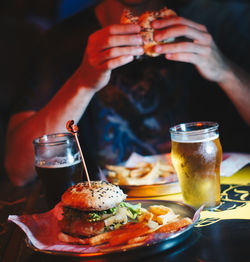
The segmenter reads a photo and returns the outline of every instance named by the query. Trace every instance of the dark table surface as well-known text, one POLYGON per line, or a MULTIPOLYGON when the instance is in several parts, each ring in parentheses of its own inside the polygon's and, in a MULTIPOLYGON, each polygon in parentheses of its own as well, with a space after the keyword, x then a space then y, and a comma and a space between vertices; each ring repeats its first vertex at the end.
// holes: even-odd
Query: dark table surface
MULTIPOLYGON (((22 188, 15 187, 7 181, 1 181, 0 188, 0 261, 6 262, 19 261, 31 262, 32 261, 115 261, 166 261, 170 262, 185 261, 210 262, 216 261, 225 262, 235 261, 236 262, 250 262, 250 165, 249 164, 229 178, 222 178, 221 183, 221 199, 222 205, 217 209, 213 211, 202 211, 199 223, 196 225, 191 233, 184 241, 165 251, 154 249, 154 253, 144 253, 145 249, 134 252, 132 256, 126 257, 126 253, 110 257, 73 258, 75 257, 49 255, 34 251, 26 246, 25 235, 21 229, 13 223, 7 221, 8 215, 13 214, 17 215, 43 212, 46 208, 46 204, 42 187, 38 181, 34 183, 22 188)), ((167 196, 160 199, 180 199, 180 193, 175 196, 167 196)))

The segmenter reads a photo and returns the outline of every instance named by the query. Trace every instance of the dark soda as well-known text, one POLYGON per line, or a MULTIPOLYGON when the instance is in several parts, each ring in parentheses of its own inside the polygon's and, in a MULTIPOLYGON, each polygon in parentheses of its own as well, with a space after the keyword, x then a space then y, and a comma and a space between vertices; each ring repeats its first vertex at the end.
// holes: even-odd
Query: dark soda
POLYGON ((83 182, 83 167, 82 162, 79 161, 71 165, 60 165, 60 164, 48 166, 43 165, 35 167, 37 172, 38 176, 41 180, 45 189, 48 206, 51 210, 57 203, 61 201, 61 195, 71 186, 79 182, 83 182))

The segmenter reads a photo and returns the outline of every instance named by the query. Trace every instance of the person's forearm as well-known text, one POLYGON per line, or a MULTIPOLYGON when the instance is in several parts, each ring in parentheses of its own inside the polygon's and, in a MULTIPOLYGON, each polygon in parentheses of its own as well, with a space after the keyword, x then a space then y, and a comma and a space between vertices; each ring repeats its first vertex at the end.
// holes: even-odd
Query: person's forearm
POLYGON ((222 82, 218 83, 230 99, 237 109, 241 116, 248 125, 250 125, 250 75, 244 71, 239 67, 233 63, 229 62, 229 68, 226 72, 222 82))
POLYGON ((22 186, 31 180, 35 177, 34 161, 32 143, 33 136, 36 136, 33 131, 34 124, 33 126, 32 123, 36 122, 32 119, 35 112, 29 111, 30 112, 26 112, 18 113, 11 117, 9 124, 6 141, 5 160, 5 168, 8 176, 12 183, 18 186, 22 186), (24 131, 20 134, 19 131, 24 131), (28 121, 31 119, 31 122, 28 121))
POLYGON ((11 181, 16 185, 21 186, 32 180, 36 175, 34 167, 34 151, 32 142, 34 138, 41 136, 45 134, 61 132, 66 132, 66 125, 67 121, 72 119, 77 123, 81 117, 95 92, 90 89, 85 88, 78 83, 77 82, 77 77, 71 77, 65 84, 45 107, 36 113, 28 113, 27 116, 20 114, 21 117, 25 116, 22 120, 18 119, 19 115, 15 115, 9 128, 6 149, 6 160, 5 162, 6 170, 11 181))
POLYGON ((82 86, 78 81, 79 78, 77 76, 78 72, 76 72, 75 75, 70 78, 65 84, 56 94, 46 106, 38 113, 40 118, 44 120, 44 124, 46 127, 46 133, 65 132, 66 130, 66 121, 73 119, 77 123, 78 123, 94 94, 95 94, 95 90, 82 86))

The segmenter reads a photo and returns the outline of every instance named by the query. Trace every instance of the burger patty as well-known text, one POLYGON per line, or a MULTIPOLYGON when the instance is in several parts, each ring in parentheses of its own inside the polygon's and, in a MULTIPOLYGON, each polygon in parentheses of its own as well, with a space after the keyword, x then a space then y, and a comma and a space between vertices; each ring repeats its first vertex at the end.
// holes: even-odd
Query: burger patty
POLYGON ((81 236, 88 237, 96 235, 108 230, 112 230, 119 227, 123 224, 127 223, 127 209, 124 207, 120 207, 120 206, 106 210, 100 211, 94 211, 88 212, 80 210, 65 206, 63 206, 63 219, 59 223, 62 232, 74 236, 81 236))
POLYGON ((61 229, 62 232, 69 234, 73 236, 81 236, 88 237, 96 235, 101 233, 104 232, 105 225, 103 220, 94 222, 90 222, 86 220, 83 220, 79 218, 72 220, 66 219, 68 218, 63 218, 63 220, 59 221, 59 225, 61 229))

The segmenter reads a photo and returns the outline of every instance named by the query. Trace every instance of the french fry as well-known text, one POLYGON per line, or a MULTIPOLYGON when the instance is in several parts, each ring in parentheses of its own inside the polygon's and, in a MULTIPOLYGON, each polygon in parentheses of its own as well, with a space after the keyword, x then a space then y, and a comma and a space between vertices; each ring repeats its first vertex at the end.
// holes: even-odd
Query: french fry
POLYGON ((121 173, 117 173, 116 180, 117 178, 117 185, 127 185, 129 182, 129 178, 128 176, 121 173))
POLYGON ((153 205, 149 207, 150 212, 151 212, 156 215, 165 215, 169 213, 169 212, 173 212, 172 209, 171 209, 168 207, 161 205, 153 205))
POLYGON ((123 166, 107 165, 106 168, 111 171, 115 171, 114 172, 122 174, 124 176, 129 176, 130 170, 130 169, 123 166))
POLYGON ((168 214, 164 215, 160 215, 156 217, 156 219, 157 223, 161 225, 177 221, 178 219, 179 221, 179 215, 174 214, 173 212, 169 212, 168 214))
POLYGON ((167 224, 162 226, 155 231, 157 233, 172 233, 177 231, 184 227, 185 227, 192 223, 192 221, 191 219, 186 217, 187 218, 183 218, 178 221, 170 223, 167 224))
POLYGON ((175 173, 175 170, 173 166, 166 163, 164 163, 160 161, 159 162, 160 166, 159 164, 159 169, 160 169, 162 173, 168 173, 166 172, 175 173))
POLYGON ((142 210, 141 214, 138 215, 137 218, 139 222, 147 221, 152 220, 154 215, 146 209, 142 208, 142 210))
POLYGON ((160 182, 156 179, 167 177, 176 172, 173 167, 173 166, 168 164, 161 161, 157 161, 153 163, 145 162, 139 162, 133 167, 128 167, 111 165, 107 165, 108 175, 107 177, 108 181, 117 185, 148 185, 153 184, 157 181, 160 182))
POLYGON ((151 238, 153 237, 149 234, 147 235, 135 237, 129 240, 128 239, 128 244, 143 243, 147 241, 151 238))
POLYGON ((130 171, 129 177, 135 178, 139 178, 145 175, 149 172, 150 172, 151 169, 147 167, 148 168, 137 168, 130 171))
POLYGON ((136 230, 141 227, 141 224, 139 223, 130 222, 126 224, 118 229, 99 234, 88 239, 89 244, 92 246, 94 246, 102 244, 109 242, 110 239, 115 238, 116 238, 117 235, 125 233, 136 230))
POLYGON ((139 162, 134 166, 137 168, 147 168, 152 169, 152 164, 148 162, 139 162))
POLYGON ((131 227, 124 227, 127 229, 125 230, 119 234, 115 234, 117 235, 113 238, 109 239, 109 244, 112 246, 116 246, 122 244, 127 243, 129 239, 141 236, 147 234, 150 230, 150 229, 146 224, 142 223, 136 223, 136 226, 133 226, 131 231, 131 227))
POLYGON ((89 243, 91 246, 95 246, 108 242, 109 239, 113 237, 115 233, 114 232, 116 231, 110 231, 108 232, 102 233, 98 235, 94 236, 90 238, 89 239, 89 243))
POLYGON ((148 173, 143 177, 141 179, 146 182, 146 181, 151 180, 151 181, 157 179, 155 178, 159 177, 159 162, 156 162, 155 164, 149 173, 148 173))

